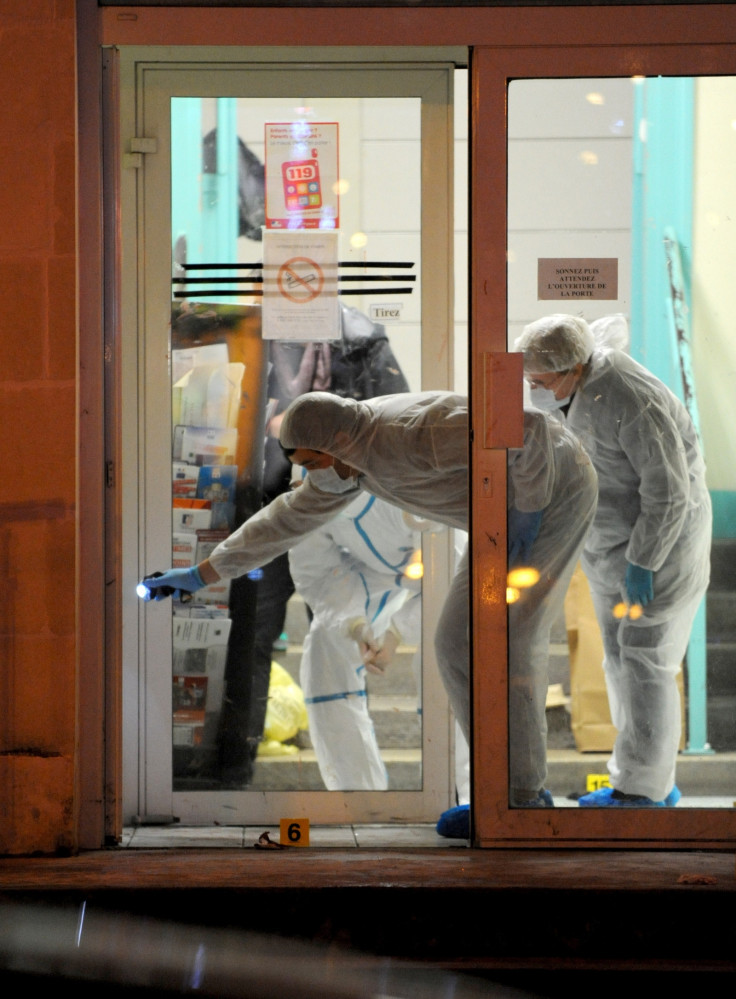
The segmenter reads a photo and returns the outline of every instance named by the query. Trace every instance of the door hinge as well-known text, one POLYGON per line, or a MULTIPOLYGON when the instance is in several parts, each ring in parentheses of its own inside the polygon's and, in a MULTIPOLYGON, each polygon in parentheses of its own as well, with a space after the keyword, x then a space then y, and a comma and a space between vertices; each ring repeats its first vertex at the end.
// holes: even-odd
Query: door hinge
POLYGON ((114 461, 108 460, 105 465, 105 483, 108 488, 112 488, 115 483, 115 476, 114 461))
POLYGON ((135 137, 130 140, 130 152, 123 155, 123 167, 138 169, 143 165, 143 154, 157 153, 158 147, 158 143, 156 138, 135 137))

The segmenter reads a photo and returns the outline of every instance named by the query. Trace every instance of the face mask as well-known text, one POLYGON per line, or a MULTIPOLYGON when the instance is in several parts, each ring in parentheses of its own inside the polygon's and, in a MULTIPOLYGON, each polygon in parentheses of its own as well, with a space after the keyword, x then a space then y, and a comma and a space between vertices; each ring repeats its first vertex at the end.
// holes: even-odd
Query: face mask
POLYGON ((537 408, 541 410, 550 412, 563 407, 569 404, 571 397, 569 396, 562 399, 557 399, 553 391, 549 389, 539 386, 530 389, 530 398, 533 405, 537 408))
POLYGON ((573 392, 561 399, 555 398, 555 392, 560 390, 565 381, 572 379, 569 388, 574 391, 577 385, 574 372, 570 371, 563 374, 556 381, 553 388, 540 385, 533 385, 530 389, 530 397, 533 405, 542 410, 551 412, 564 407, 570 403, 573 392))
POLYGON ((346 492, 357 488, 357 479, 353 477, 342 479, 338 474, 334 466, 333 465, 323 468, 309 470, 308 477, 316 487, 322 491, 335 494, 346 492))

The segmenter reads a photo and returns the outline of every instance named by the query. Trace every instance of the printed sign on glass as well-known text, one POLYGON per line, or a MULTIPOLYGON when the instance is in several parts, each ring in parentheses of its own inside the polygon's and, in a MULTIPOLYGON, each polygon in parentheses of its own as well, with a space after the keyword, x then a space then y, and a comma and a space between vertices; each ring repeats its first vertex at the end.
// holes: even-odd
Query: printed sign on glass
POLYGON ((338 123, 295 122, 265 123, 266 224, 266 229, 337 229, 339 225, 338 168, 338 123))
POLYGON ((326 340, 339 339, 341 334, 337 285, 337 231, 267 231, 264 235, 262 333, 263 339, 306 340, 326 340))

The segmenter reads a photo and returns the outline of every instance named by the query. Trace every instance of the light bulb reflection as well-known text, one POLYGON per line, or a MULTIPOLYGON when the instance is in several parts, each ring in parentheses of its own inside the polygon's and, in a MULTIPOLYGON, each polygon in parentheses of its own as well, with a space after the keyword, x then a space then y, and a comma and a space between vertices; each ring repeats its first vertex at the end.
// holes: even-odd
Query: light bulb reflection
MULTIPOLYGON (((309 135, 311 126, 308 122, 302 121, 292 121, 290 125, 291 136, 293 140, 305 142, 309 135)), ((302 108, 301 112, 307 111, 310 109, 302 108)))
POLYGON ((408 579, 417 580, 422 578, 424 573, 423 564, 421 561, 414 561, 407 566, 404 574, 408 579))
POLYGON ((517 587, 507 586, 506 595, 506 600, 507 604, 512 604, 519 600, 521 592, 517 587))
POLYGON ((509 587, 521 589, 532 587, 538 582, 540 573, 532 567, 518 567, 509 571, 507 578, 507 583, 509 587))
POLYGON ((637 620, 642 616, 643 612, 642 606, 638 604, 628 605, 624 602, 620 602, 614 606, 612 612, 613 616, 617 621, 627 617, 631 620, 637 620))

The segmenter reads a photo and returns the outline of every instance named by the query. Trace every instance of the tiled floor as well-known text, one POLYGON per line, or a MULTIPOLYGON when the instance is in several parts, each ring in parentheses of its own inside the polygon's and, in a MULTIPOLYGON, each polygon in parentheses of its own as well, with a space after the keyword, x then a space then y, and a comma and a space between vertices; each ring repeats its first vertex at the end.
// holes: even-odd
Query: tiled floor
MULTIPOLYGON (((120 846, 129 849, 206 848, 253 848, 265 832, 272 843, 279 843, 280 831, 277 826, 185 826, 170 824, 130 826, 125 828, 120 846)), ((311 826, 309 833, 309 845, 313 847, 352 848, 464 848, 469 846, 469 841, 448 839, 437 835, 434 824, 377 824, 373 825, 339 825, 311 826)), ((677 808, 736 808, 735 796, 683 796, 677 808)), ((576 801, 561 797, 555 799, 555 807, 577 807, 576 801)))
MULTIPOLYGON (((190 827, 168 825, 125 827, 121 847, 134 849, 203 848, 229 848, 254 847, 264 833, 268 833, 269 839, 278 845, 280 835, 279 828, 274 826, 190 827)), ((409 825, 311 826, 309 833, 309 845, 313 847, 350 848, 455 848, 468 846, 468 841, 446 839, 438 835, 433 824, 409 825)))

